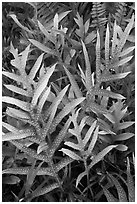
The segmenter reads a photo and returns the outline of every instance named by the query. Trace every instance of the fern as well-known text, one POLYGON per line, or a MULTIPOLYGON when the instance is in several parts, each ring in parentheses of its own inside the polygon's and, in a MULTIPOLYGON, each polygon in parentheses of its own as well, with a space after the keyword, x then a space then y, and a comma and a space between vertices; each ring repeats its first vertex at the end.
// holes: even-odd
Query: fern
POLYGON ((102 28, 100 27, 106 24, 107 20, 106 16, 105 15, 105 11, 106 13, 105 9, 104 4, 99 2, 93 2, 93 6, 91 14, 92 16, 92 20, 93 18, 92 23, 92 27, 96 26, 98 30, 99 29, 102 28))
MULTIPOLYGON (((49 107, 47 121, 44 122, 41 112, 44 104, 48 98, 49 95, 54 95, 51 90, 48 86, 49 80, 51 76, 55 70, 56 64, 49 68, 44 76, 40 78, 39 82, 35 81, 35 76, 39 69, 42 62, 43 54, 39 57, 29 73, 28 75, 26 72, 26 64, 28 56, 30 46, 24 51, 19 55, 17 51, 11 44, 11 51, 15 58, 11 63, 19 70, 19 74, 10 75, 10 78, 14 80, 19 79, 16 76, 23 78, 23 81, 19 81, 19 86, 17 83, 17 87, 8 85, 7 87, 14 92, 18 93, 18 91, 23 98, 24 96, 24 101, 16 99, 11 97, 5 96, 3 97, 3 101, 10 104, 14 105, 14 108, 9 108, 6 113, 15 119, 14 120, 24 121, 27 124, 31 124, 28 127, 20 130, 17 128, 7 123, 3 123, 3 127, 5 127, 9 132, 3 134, 3 141, 7 141, 11 143, 27 155, 28 160, 30 156, 36 160, 34 161, 42 161, 39 166, 35 170, 35 163, 33 163, 30 169, 26 168, 17 168, 5 169, 3 173, 11 172, 11 174, 23 174, 28 175, 28 179, 32 180, 27 180, 26 187, 26 198, 30 191, 36 175, 42 175, 41 166, 45 162, 49 167, 43 171, 43 175, 47 174, 50 175, 57 181, 56 188, 59 187, 62 189, 62 185, 59 178, 58 173, 63 167, 73 161, 66 157, 59 162, 54 164, 53 160, 54 154, 61 142, 63 141, 71 121, 68 119, 64 127, 53 141, 50 139, 51 132, 54 132, 55 128, 65 116, 66 116, 78 105, 86 98, 83 97, 79 98, 72 100, 74 101, 69 102, 63 106, 61 111, 58 114, 58 107, 62 100, 68 89, 68 85, 61 91, 57 95, 54 99, 49 107), (37 151, 29 146, 32 144, 37 144, 37 151), (30 174, 34 176, 31 179, 30 174), (28 101, 28 97, 31 99, 28 101)), ((40 189, 37 192, 38 196, 55 188, 53 188, 47 185, 47 189, 40 189)), ((35 193, 31 195, 34 197, 35 193)))

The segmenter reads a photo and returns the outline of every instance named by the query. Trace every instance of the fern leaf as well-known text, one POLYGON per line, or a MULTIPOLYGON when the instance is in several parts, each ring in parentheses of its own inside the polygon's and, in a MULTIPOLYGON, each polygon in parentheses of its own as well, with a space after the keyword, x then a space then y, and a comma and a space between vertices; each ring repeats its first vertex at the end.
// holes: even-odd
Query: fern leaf
POLYGON ((87 174, 85 170, 84 172, 83 172, 80 174, 79 175, 77 178, 76 183, 76 189, 78 185, 79 184, 81 179, 87 174))
POLYGON ((91 137, 92 134, 96 126, 97 122, 96 120, 95 120, 87 132, 83 140, 84 145, 85 147, 91 137))
POLYGON ((32 34, 33 34, 33 31, 31 31, 26 27, 21 24, 18 20, 15 14, 10 14, 9 16, 13 19, 18 26, 24 30, 32 34))
POLYGON ((14 175, 18 174, 23 175, 27 175, 28 171, 29 171, 30 167, 17 167, 19 168, 14 168, 4 169, 2 172, 2 174, 16 174, 14 175))
POLYGON ((115 19, 113 30, 113 35, 112 42, 111 55, 113 58, 116 50, 117 42, 117 27, 118 27, 115 19))
POLYGON ((66 69, 64 65, 64 67, 65 71, 69 79, 73 89, 77 98, 78 98, 82 97, 82 93, 81 90, 80 90, 78 85, 75 79, 71 73, 69 72, 67 68, 66 69))
POLYGON ((123 57, 123 56, 127 55, 135 49, 135 46, 131 46, 133 47, 128 47, 128 48, 123 50, 119 55, 119 57, 123 57))
POLYGON ((18 87, 13 85, 4 85, 6 88, 16 93, 20 94, 24 96, 31 97, 30 93, 29 93, 21 88, 18 87))
POLYGON ((54 39, 50 34, 46 28, 47 27, 44 27, 38 20, 38 25, 41 31, 45 36, 48 40, 55 44, 55 40, 54 39))
POLYGON ((88 108, 86 109, 91 110, 96 113, 106 114, 111 112, 112 111, 108 110, 102 106, 97 104, 98 103, 92 102, 91 102, 88 107, 88 108))
POLYGON ((30 117, 28 113, 21 110, 16 109, 14 108, 8 107, 6 111, 6 114, 10 116, 18 119, 22 119, 27 121, 30 120, 30 117))
POLYGON ((130 132, 126 133, 122 133, 118 135, 117 135, 113 138, 117 141, 123 141, 128 139, 134 136, 136 134, 132 133, 128 133, 130 132))
POLYGON ((103 189, 103 191, 106 197, 108 202, 118 202, 118 199, 115 198, 109 191, 109 190, 104 187, 102 187, 103 189))
POLYGON ((30 42, 35 46, 46 53, 47 53, 51 55, 58 56, 56 52, 46 46, 39 42, 33 39, 29 39, 30 42))
POLYGON ((97 35, 96 50, 96 75, 97 83, 100 83, 100 73, 101 75, 100 70, 101 63, 100 52, 100 38, 99 31, 97 31, 97 35))
POLYGON ((67 156, 65 158, 61 159, 61 161, 56 164, 54 168, 56 171, 57 172, 61 170, 61 169, 65 167, 69 164, 74 161, 73 159, 67 156))
POLYGON ((119 123, 117 129, 118 130, 126 129, 127 128, 133 125, 135 122, 129 121, 127 122, 119 123))
POLYGON ((125 64, 131 60, 133 56, 128 56, 130 57, 127 57, 123 59, 122 59, 119 61, 113 64, 113 68, 121 66, 125 64))
POLYGON ((123 34, 117 47, 116 52, 117 53, 119 54, 117 54, 118 56, 121 51, 128 37, 130 32, 133 27, 134 23, 134 15, 132 15, 132 17, 129 22, 126 28, 125 29, 123 34))
POLYGON ((124 73, 120 73, 112 75, 104 76, 102 75, 100 80, 101 82, 105 82, 113 80, 116 80, 124 78, 129 74, 132 72, 126 72, 124 73))
POLYGON ((85 60, 86 68, 85 78, 86 82, 86 87, 89 92, 90 94, 91 92, 91 90, 93 85, 91 79, 91 68, 89 58, 88 53, 86 49, 85 44, 84 45, 83 41, 81 41, 83 49, 84 56, 85 60))
POLYGON ((35 135, 34 134, 33 130, 32 133, 29 129, 29 131, 18 131, 18 133, 12 133, 10 132, 3 135, 2 136, 2 141, 5 141, 18 140, 31 136, 35 135))
POLYGON ((39 154, 43 151, 46 151, 48 149, 48 145, 47 142, 43 141, 39 144, 39 145, 37 149, 37 154, 39 154))
POLYGON ((8 130, 13 133, 17 133, 19 130, 13 126, 7 123, 3 122, 2 121, 2 126, 8 130))
POLYGON ((88 151, 90 155, 91 154, 95 145, 97 141, 98 136, 99 126, 97 126, 94 133, 91 141, 88 147, 88 151))
POLYGON ((53 105, 49 119, 44 129, 43 134, 44 138, 45 138, 50 127, 53 120, 58 107, 58 106, 66 93, 67 90, 69 85, 67 85, 58 95, 55 99, 55 102, 54 100, 53 105))
POLYGON ((43 187, 43 188, 37 191, 37 188, 32 194, 32 198, 38 197, 38 196, 46 194, 52 191, 57 188, 59 188, 59 184, 57 183, 53 183, 55 184, 48 185, 47 187, 43 187))
MULTIPOLYGON (((4 169, 2 172, 2 174, 13 174, 18 175, 16 174, 23 175, 27 175, 29 173, 30 169, 30 167, 17 167, 19 168, 14 168, 4 169)), ((49 167, 44 168, 46 167, 42 167, 38 170, 37 175, 39 176, 44 175, 53 176, 53 174, 50 169, 49 167)))
POLYGON ((50 93, 51 87, 48 87, 46 90, 46 92, 45 90, 42 96, 39 101, 38 105, 38 109, 39 113, 41 113, 43 106, 47 99, 50 93))
POLYGON ((46 73, 43 77, 38 83, 37 87, 36 87, 32 101, 32 105, 35 106, 39 97, 42 92, 46 87, 48 83, 49 79, 53 73, 55 69, 56 65, 57 64, 54 65, 50 68, 48 69, 46 73))
POLYGON ((19 75, 12 73, 4 71, 3 70, 2 74, 13 80, 18 81, 16 82, 23 83, 24 82, 23 78, 19 75))
POLYGON ((67 131, 71 122, 69 119, 68 119, 64 126, 60 132, 56 137, 53 142, 49 150, 49 157, 53 157, 54 152, 56 151, 58 147, 65 137, 67 131))
POLYGON ((135 202, 135 190, 133 178, 130 172, 130 167, 129 158, 127 158, 127 182, 128 192, 129 202, 135 202))
POLYGON ((92 92, 96 95, 97 95, 109 97, 122 100, 123 99, 125 99, 125 97, 120 94, 115 93, 107 90, 101 89, 99 90, 95 90, 95 92, 92 92))
POLYGON ((109 27, 107 23, 106 35, 105 42, 105 63, 106 67, 104 68, 108 69, 109 61, 109 27))
POLYGON ((90 162, 88 169, 89 168, 90 169, 91 168, 97 163, 103 159, 106 154, 108 154, 108 152, 109 152, 114 148, 118 146, 116 145, 110 145, 104 149, 92 158, 91 164, 90 162))
POLYGON ((42 53, 38 58, 33 66, 30 71, 29 75, 28 76, 29 80, 31 80, 32 81, 35 77, 36 74, 39 69, 42 62, 43 57, 44 53, 42 53))
POLYGON ((77 161, 82 160, 81 157, 72 151, 68 149, 63 148, 59 151, 61 151, 68 156, 75 160, 79 160, 77 161))
POLYGON ((127 202, 127 198, 126 193, 119 182, 116 178, 109 174, 109 176, 112 180, 117 190, 119 202, 127 202))
POLYGON ((8 96, 3 96, 2 99, 3 102, 8 103, 15 105, 28 112, 30 111, 29 104, 26 102, 22 101, 18 99, 13 98, 8 96))
POLYGON ((79 145, 80 144, 76 144, 72 142, 67 141, 69 142, 65 142, 64 144, 76 150, 79 150, 80 152, 81 148, 79 145))
POLYGON ((27 75, 25 71, 26 64, 29 52, 30 52, 30 46, 29 44, 21 54, 20 52, 21 58, 20 57, 21 65, 21 66, 19 70, 20 70, 21 73, 25 78, 27 75))
POLYGON ((53 122, 52 126, 51 124, 50 133, 52 133, 55 129, 56 127, 66 115, 67 115, 78 105, 83 101, 86 99, 83 97, 80 98, 76 99, 71 102, 67 104, 66 105, 60 113, 58 114, 53 122))
POLYGON ((40 160, 47 162, 48 160, 46 156, 47 155, 40 154, 38 155, 35 150, 33 150, 24 146, 22 143, 15 141, 10 141, 11 143, 17 147, 17 148, 26 153, 32 157, 37 159, 40 160))
MULTIPOLYGON (((59 14, 58 15, 58 23, 70 13, 72 11, 66 11, 64 12, 63 12, 59 14)), ((48 30, 49 29, 54 25, 54 22, 53 22, 48 25, 47 26, 48 30)))

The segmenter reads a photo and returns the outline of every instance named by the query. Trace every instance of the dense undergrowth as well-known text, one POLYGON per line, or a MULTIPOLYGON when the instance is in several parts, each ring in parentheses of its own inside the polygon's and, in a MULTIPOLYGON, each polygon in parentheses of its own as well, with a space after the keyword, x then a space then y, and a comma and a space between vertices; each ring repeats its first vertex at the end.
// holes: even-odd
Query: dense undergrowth
POLYGON ((3 94, 2 119, 2 154, 3 182, 2 186, 3 196, 3 202, 109 202, 133 202, 135 198, 134 185, 135 164, 134 160, 135 142, 134 138, 135 102, 135 50, 135 12, 134 3, 98 2, 67 2, 25 3, 3 2, 2 7, 3 27, 2 32, 3 36, 3 65, 2 90, 3 94))

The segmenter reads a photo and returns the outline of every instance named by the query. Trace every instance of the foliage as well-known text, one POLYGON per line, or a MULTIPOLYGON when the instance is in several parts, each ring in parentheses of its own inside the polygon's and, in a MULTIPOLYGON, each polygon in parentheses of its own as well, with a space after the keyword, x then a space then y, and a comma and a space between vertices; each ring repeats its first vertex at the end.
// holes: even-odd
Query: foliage
POLYGON ((25 3, 18 4, 14 3, 3 3, 3 95, 2 99, 3 103, 2 141, 3 165, 3 201, 24 202, 71 202, 90 202, 105 201, 134 202, 134 121, 135 117, 134 110, 134 91, 135 87, 134 74, 134 51, 135 47, 134 32, 134 4, 113 2, 114 10, 111 10, 111 2, 106 3, 100 2, 72 2, 55 2, 25 3), (5 28, 7 24, 6 15, 12 23, 12 29, 10 33, 5 34, 5 28), (15 31, 18 27, 20 35, 16 36, 15 31), (17 37, 18 43, 14 42, 13 36, 17 37), (30 10, 27 15, 22 12, 30 10), (13 184, 15 188, 11 189, 13 184))

